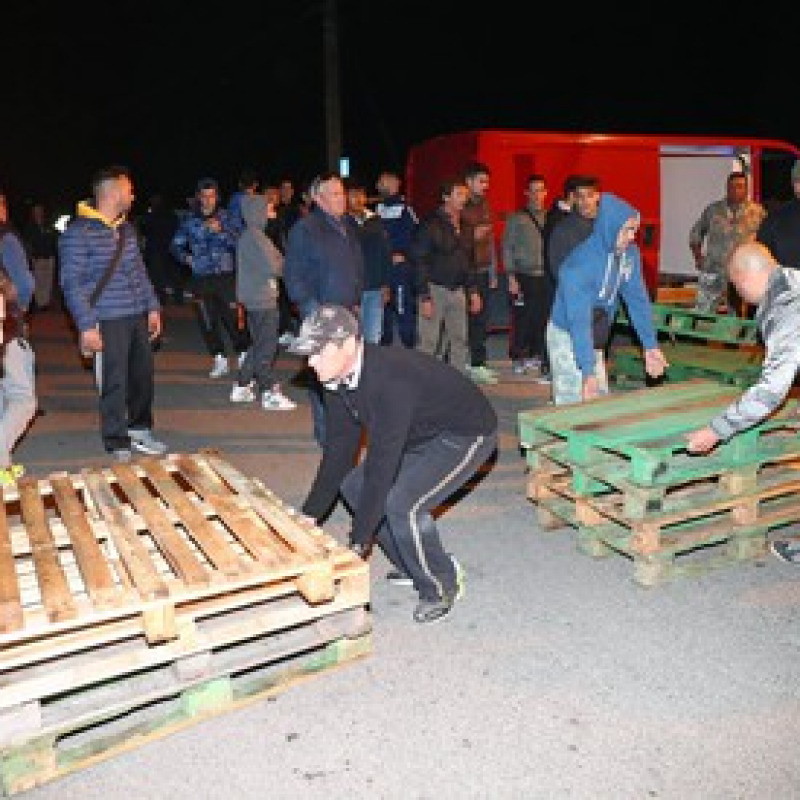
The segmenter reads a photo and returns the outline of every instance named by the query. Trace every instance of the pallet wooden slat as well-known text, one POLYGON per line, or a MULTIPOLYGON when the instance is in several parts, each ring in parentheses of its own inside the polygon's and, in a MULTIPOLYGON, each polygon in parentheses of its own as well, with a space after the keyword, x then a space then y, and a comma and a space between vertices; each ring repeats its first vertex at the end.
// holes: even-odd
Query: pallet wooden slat
POLYGON ((37 481, 31 478, 22 478, 18 483, 22 517, 27 529, 35 568, 43 604, 50 620, 57 621, 76 617, 77 611, 62 566, 58 558, 58 551, 48 524, 45 510, 39 493, 37 481))
POLYGON ((101 550, 94 532, 88 522, 83 506, 69 477, 64 475, 51 477, 50 483, 61 520, 67 529, 81 574, 88 593, 94 602, 101 607, 124 601, 124 596, 118 590, 111 570, 101 550))
POLYGON ((163 499, 178 515, 197 545, 213 565, 224 574, 228 576, 235 576, 243 573, 243 564, 220 532, 216 530, 206 517, 176 484, 168 472, 158 461, 146 460, 142 464, 142 468, 163 499))
POLYGON ((0 503, 0 634, 22 628, 23 617, 20 592, 16 574, 14 557, 4 504, 0 503))
POLYGON ((137 532, 124 512, 119 501, 102 475, 101 471, 93 469, 84 469, 83 473, 85 485, 103 517, 124 567, 133 585, 142 598, 147 599, 166 598, 169 594, 168 589, 152 562, 148 553, 137 532))
POLYGON ((206 585, 209 580, 209 575, 199 562, 186 541, 179 536, 153 497, 144 487, 131 465, 117 464, 112 467, 112 471, 133 506, 143 519, 162 554, 180 579, 191 585, 206 585))
POLYGON ((243 482, 241 474, 219 458, 209 454, 209 463, 227 480, 236 485, 258 513, 298 552, 307 557, 323 557, 326 551, 322 546, 308 536, 308 529, 298 522, 296 515, 287 510, 274 494, 264 487, 252 481, 243 482))
MULTIPOLYGON (((220 517, 248 552, 256 559, 269 567, 299 563, 295 553, 280 540, 273 536, 268 536, 264 530, 254 523, 251 515, 254 513, 252 507, 240 493, 234 494, 228 486, 211 467, 207 459, 202 454, 192 457, 182 454, 175 455, 172 459, 180 473, 207 503, 219 513, 220 517)), ((236 479, 239 492, 245 485, 245 481, 236 479)))

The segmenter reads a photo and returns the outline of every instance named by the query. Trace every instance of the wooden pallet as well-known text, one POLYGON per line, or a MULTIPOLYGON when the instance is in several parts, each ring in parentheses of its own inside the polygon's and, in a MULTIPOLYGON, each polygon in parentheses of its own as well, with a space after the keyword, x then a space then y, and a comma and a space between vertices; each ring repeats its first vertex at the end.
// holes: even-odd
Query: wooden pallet
POLYGON ((684 285, 682 286, 660 286, 656 288, 655 302, 661 304, 674 305, 686 307, 693 307, 697 298, 697 289, 696 285, 684 285))
POLYGON ((737 390, 707 381, 694 381, 610 397, 582 405, 519 413, 520 440, 529 468, 528 496, 536 505, 540 523, 547 528, 567 525, 577 529, 579 549, 598 557, 614 550, 633 559, 635 581, 648 586, 683 573, 690 562, 692 572, 763 554, 768 531, 800 519, 800 436, 800 418, 793 400, 765 422, 719 446, 712 455, 701 457, 687 454, 684 435, 705 423, 739 394, 737 390), (707 560, 675 558, 704 550, 707 560))
MULTIPOLYGON (((742 388, 750 387, 757 380, 762 368, 763 356, 761 349, 725 349, 700 343, 674 342, 664 341, 659 345, 669 364, 663 379, 669 382, 680 382, 698 378, 712 380, 742 388)), ((642 348, 634 346, 618 346, 611 349, 609 361, 609 376, 620 386, 643 383, 645 377, 645 368, 642 348)))
MULTIPOLYGON (((670 363, 663 379, 670 381, 683 381, 693 379, 707 379, 742 387, 748 386, 755 381, 761 370, 764 354, 757 323, 753 320, 732 315, 707 313, 667 303, 653 303, 652 308, 654 327, 659 337, 659 345, 670 363)), ((645 381, 644 359, 640 347, 618 345, 611 348, 609 354, 609 375, 619 386, 640 385, 645 381)), ((618 324, 630 328, 630 323, 623 308, 615 319, 618 324)))
MULTIPOLYGON (((757 345, 759 340, 759 329, 756 321, 734 315, 709 313, 666 303, 651 303, 653 325, 657 333, 684 340, 701 340, 705 342, 716 342, 734 345, 757 345)), ((616 324, 627 326, 631 325, 624 308, 620 308, 615 319, 616 324)))
POLYGON ((0 515, 0 788, 11 795, 197 719, 289 685, 294 680, 370 652, 369 579, 367 564, 281 501, 257 480, 248 479, 213 451, 138 460, 133 463, 20 481, 17 490, 5 490, 0 515))

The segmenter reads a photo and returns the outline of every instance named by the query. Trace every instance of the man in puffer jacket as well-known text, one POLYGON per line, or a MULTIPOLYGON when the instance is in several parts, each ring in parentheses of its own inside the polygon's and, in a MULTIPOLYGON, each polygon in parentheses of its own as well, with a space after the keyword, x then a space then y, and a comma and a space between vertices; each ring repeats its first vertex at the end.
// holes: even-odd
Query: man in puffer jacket
POLYGON ((94 204, 83 201, 59 241, 60 280, 65 302, 79 332, 81 352, 94 357, 95 376, 98 384, 101 435, 106 450, 120 461, 130 461, 133 451, 154 455, 166 453, 166 445, 153 437, 154 364, 151 344, 162 331, 160 307, 154 288, 148 276, 134 227, 126 218, 134 199, 133 186, 129 171, 120 165, 100 169, 93 179, 94 204), (120 247, 115 269, 93 303, 91 298, 120 247))

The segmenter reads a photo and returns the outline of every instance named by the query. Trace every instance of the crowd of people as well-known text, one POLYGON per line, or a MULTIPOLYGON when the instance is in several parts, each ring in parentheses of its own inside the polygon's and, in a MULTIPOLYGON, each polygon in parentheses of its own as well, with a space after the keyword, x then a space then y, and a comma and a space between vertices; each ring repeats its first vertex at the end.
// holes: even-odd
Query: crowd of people
MULTIPOLYGON (((0 290, 5 301, 0 445, 0 481, 12 484, 24 471, 10 456, 36 412, 34 354, 26 335, 26 313, 62 303, 77 331, 81 352, 92 361, 97 388, 100 435, 105 450, 119 462, 138 454, 161 455, 169 449, 153 432, 154 345, 162 334, 162 306, 193 298, 213 380, 233 374, 231 403, 259 402, 266 411, 292 411, 298 404, 284 393, 273 367, 280 346, 304 357, 314 436, 323 454, 303 511, 320 523, 340 496, 354 516, 350 547, 366 559, 377 542, 392 563, 391 580, 417 588, 416 622, 431 622, 446 615, 463 590, 463 571, 455 558, 443 550, 432 512, 490 459, 497 443, 497 418, 480 386, 499 380, 487 363, 488 308, 501 266, 505 270, 510 314, 509 352, 513 373, 550 385, 554 405, 585 402, 609 391, 604 356, 618 305, 623 302, 643 350, 646 373, 657 379, 669 366, 658 345, 636 240, 641 216, 626 200, 602 189, 596 175, 570 175, 552 205, 546 176, 532 172, 525 183, 523 203, 500 220, 490 201, 491 171, 485 164, 471 163, 441 184, 437 207, 421 220, 403 195, 400 175, 381 172, 372 191, 333 172, 318 175, 299 199, 291 179, 263 187, 255 170, 243 169, 235 191, 226 201, 215 178, 199 179, 189 208, 180 214, 154 195, 144 216, 133 221, 134 178, 124 166, 109 166, 93 175, 91 200, 84 201, 59 237, 37 203, 20 234, 9 221, 5 195, 0 191, 0 290), (366 440, 366 457, 356 457, 366 440)), ((735 289, 741 302, 757 305, 767 348, 763 379, 722 415, 688 437, 687 451, 700 455, 771 413, 789 391, 800 363, 796 323, 786 316, 800 304, 800 288, 788 268, 800 268, 800 161, 790 174, 796 198, 771 215, 749 197, 746 173, 730 174, 725 198, 707 205, 687 236, 699 273, 698 310, 737 312, 728 292, 735 289)), ((787 560, 800 560, 800 549, 785 544, 778 553, 787 560)))

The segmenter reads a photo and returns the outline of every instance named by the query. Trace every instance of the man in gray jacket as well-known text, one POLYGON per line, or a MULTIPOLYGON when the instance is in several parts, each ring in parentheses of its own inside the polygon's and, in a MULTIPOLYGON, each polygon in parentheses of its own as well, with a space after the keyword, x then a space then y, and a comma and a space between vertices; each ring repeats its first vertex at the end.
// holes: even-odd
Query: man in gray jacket
POLYGON ((552 294, 545 270, 545 235, 547 220, 546 200, 547 188, 545 176, 534 173, 528 176, 525 190, 526 205, 508 216, 502 239, 503 262, 508 278, 508 290, 512 300, 512 326, 510 346, 513 373, 519 375, 531 371, 541 371, 545 377, 548 371, 545 342, 545 331, 552 302, 552 294))
MULTIPOLYGON (((743 301, 757 305, 756 320, 762 333, 766 350, 761 374, 757 382, 706 426, 687 435, 689 453, 706 454, 720 441, 726 441, 738 433, 754 426, 778 409, 790 391, 800 366, 800 273, 793 269, 780 266, 766 247, 759 243, 751 242, 737 246, 727 265, 728 275, 743 301)), ((783 560, 800 563, 800 541, 773 541, 772 551, 783 560)))

